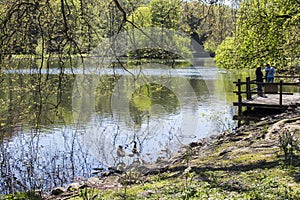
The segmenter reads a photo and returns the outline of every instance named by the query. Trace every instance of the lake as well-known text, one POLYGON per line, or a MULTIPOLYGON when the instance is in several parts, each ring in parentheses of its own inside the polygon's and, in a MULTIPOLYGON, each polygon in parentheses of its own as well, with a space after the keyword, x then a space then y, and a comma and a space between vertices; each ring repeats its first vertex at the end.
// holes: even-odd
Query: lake
POLYGON ((170 157, 186 144, 226 130, 232 131, 237 124, 231 119, 237 110, 231 104, 237 99, 233 92, 235 86, 232 82, 254 72, 250 71, 226 70, 217 68, 211 58, 201 58, 192 66, 188 63, 177 61, 175 65, 168 62, 154 63, 149 62, 129 64, 125 69, 120 63, 110 67, 99 67, 89 63, 81 66, 80 62, 68 67, 60 62, 50 62, 39 68, 40 64, 36 61, 25 64, 20 62, 9 70, 4 70, 1 76, 1 86, 0 97, 1 109, 0 128, 1 134, 0 157, 1 169, 0 192, 4 194, 9 192, 39 189, 46 190, 55 186, 65 185, 75 180, 92 176, 93 168, 101 167, 105 168, 110 167, 124 168, 134 162, 143 163, 152 163, 170 157), (138 153, 132 153, 135 142, 138 153), (118 151, 122 145, 122 156, 118 151))

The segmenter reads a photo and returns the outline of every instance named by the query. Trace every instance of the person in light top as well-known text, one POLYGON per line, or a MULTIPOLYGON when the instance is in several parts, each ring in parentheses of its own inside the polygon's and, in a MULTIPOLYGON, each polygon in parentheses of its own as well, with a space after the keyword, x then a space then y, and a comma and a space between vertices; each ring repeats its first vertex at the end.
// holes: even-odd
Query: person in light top
POLYGON ((270 64, 267 64, 265 69, 266 75, 267 83, 273 83, 275 74, 275 68, 270 66, 270 64))

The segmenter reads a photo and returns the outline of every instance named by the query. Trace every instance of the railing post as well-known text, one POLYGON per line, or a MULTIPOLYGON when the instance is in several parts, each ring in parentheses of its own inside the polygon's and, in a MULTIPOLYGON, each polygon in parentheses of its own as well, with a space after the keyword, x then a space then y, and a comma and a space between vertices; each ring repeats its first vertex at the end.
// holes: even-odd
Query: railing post
POLYGON ((284 81, 280 80, 280 89, 279 87, 280 92, 279 90, 280 94, 279 100, 280 108, 282 105, 282 100, 283 86, 283 82, 284 81))
POLYGON ((250 77, 247 77, 246 80, 246 90, 247 100, 250 100, 251 98, 251 90, 250 81, 250 77))
POLYGON ((238 116, 241 116, 242 114, 242 108, 241 103, 242 103, 241 88, 241 79, 238 79, 238 84, 237 82, 238 90, 238 116))

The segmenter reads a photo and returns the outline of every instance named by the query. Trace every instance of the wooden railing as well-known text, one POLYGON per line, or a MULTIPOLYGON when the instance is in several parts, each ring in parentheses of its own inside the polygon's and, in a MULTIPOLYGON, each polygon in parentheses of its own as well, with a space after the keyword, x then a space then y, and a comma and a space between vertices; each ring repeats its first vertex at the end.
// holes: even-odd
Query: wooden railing
MULTIPOLYGON (((243 99, 242 95, 246 93, 246 99, 248 100, 252 100, 252 95, 254 94, 258 94, 257 89, 257 85, 260 84, 263 86, 264 90, 263 94, 279 94, 279 99, 278 106, 282 108, 283 96, 284 95, 293 95, 293 93, 289 92, 284 92, 283 87, 286 86, 291 86, 300 87, 300 82, 284 82, 281 80, 278 82, 269 83, 261 82, 256 82, 256 80, 251 80, 249 76, 248 78, 247 76, 246 81, 241 81, 241 79, 238 79, 238 81, 233 83, 235 83, 236 84, 238 91, 234 91, 238 96, 238 100, 237 105, 239 105, 239 115, 243 114, 242 113, 242 103, 243 99), (243 91, 242 86, 246 86, 244 90, 243 91), (271 89, 265 90, 268 88, 273 88, 273 90, 271 89)), ((276 76, 276 78, 287 78, 285 79, 291 78, 295 79, 296 78, 300 78, 300 77, 294 76, 276 76)))

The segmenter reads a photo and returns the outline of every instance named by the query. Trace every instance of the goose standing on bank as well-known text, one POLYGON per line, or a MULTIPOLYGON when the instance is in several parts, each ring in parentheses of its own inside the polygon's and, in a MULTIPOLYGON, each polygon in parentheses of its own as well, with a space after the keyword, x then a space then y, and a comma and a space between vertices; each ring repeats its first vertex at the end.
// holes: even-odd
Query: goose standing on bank
POLYGON ((133 141, 134 145, 133 146, 132 153, 135 154, 139 155, 140 152, 138 148, 137 147, 137 142, 135 141, 133 141))

